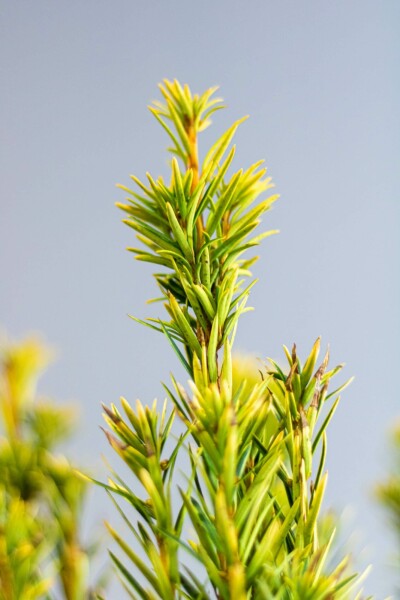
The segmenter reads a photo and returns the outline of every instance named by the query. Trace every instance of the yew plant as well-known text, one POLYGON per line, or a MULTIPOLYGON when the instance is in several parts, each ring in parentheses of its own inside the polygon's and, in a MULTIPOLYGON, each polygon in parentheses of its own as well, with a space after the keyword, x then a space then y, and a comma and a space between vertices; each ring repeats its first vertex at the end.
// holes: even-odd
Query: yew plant
POLYGON ((43 344, 33 338, 16 344, 6 343, 0 347, 0 600, 95 600, 103 586, 100 581, 92 586, 89 582, 89 562, 93 552, 83 544, 80 531, 83 523, 83 505, 87 492, 88 484, 66 458, 57 451, 58 444, 70 435, 74 428, 73 414, 70 407, 58 406, 47 398, 37 396, 36 387, 40 374, 49 362, 50 353, 43 344))
POLYGON ((384 480, 377 485, 375 491, 376 498, 385 512, 392 534, 394 533, 397 546, 397 551, 390 563, 394 566, 397 577, 396 596, 400 591, 400 583, 399 578, 400 568, 400 423, 398 420, 394 429, 390 432, 391 452, 392 465, 384 480))
POLYGON ((117 505, 126 527, 108 527, 120 551, 110 552, 129 597, 145 599, 287 599, 310 600, 359 598, 360 577, 349 573, 349 556, 333 567, 328 556, 334 533, 319 540, 319 520, 326 484, 327 427, 339 403, 339 394, 348 382, 331 391, 332 381, 343 365, 330 368, 328 352, 319 360, 320 340, 316 341, 305 361, 300 360, 295 344, 291 350, 285 347, 285 367, 270 360, 262 372, 238 378, 232 365, 232 348, 239 319, 245 313, 252 284, 250 269, 257 257, 247 253, 275 231, 256 232, 262 217, 278 198, 262 161, 232 173, 231 165, 236 151, 231 141, 243 119, 236 121, 212 146, 201 161, 198 152, 198 134, 209 126, 211 114, 224 107, 212 88, 201 95, 193 95, 188 86, 165 80, 160 86, 163 101, 154 103, 149 109, 171 140, 171 181, 148 174, 145 184, 133 175, 134 189, 118 186, 128 193, 127 204, 117 204, 126 214, 125 223, 134 230, 141 246, 129 248, 137 259, 156 265, 156 277, 166 312, 164 318, 135 319, 165 336, 191 378, 186 389, 174 379, 165 389, 168 397, 162 406, 147 406, 138 401, 133 407, 123 398, 120 406, 105 407, 108 441, 128 468, 128 477, 112 472, 108 484, 103 484, 117 505), (190 465, 183 475, 179 465, 190 465))

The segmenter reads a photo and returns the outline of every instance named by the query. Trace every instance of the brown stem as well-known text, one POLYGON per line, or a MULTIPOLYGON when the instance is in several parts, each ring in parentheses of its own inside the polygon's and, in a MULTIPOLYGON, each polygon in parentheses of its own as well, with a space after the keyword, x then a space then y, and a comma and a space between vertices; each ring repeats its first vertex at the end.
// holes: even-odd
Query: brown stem
MULTIPOLYGON (((189 141, 190 151, 187 158, 187 169, 192 169, 193 177, 191 187, 191 192, 193 192, 197 185, 200 177, 199 168, 198 147, 197 132, 193 120, 188 120, 185 124, 185 129, 187 133, 189 141)), ((200 215, 196 222, 197 240, 197 248, 200 249, 204 242, 204 223, 202 215, 200 215)), ((197 332, 197 336, 201 344, 205 341, 207 345, 210 331, 203 331, 202 327, 198 323, 197 332)), ((219 389, 220 386, 220 379, 218 375, 217 384, 219 389)), ((218 358, 217 360, 217 372, 218 370, 218 358)))
MULTIPOLYGON (((197 132, 193 121, 191 120, 187 123, 186 130, 189 138, 190 152, 187 161, 187 168, 192 169, 193 175, 191 190, 193 192, 199 181, 199 168, 198 149, 197 132)), ((204 229, 204 223, 201 215, 196 222, 197 238, 197 246, 199 249, 203 245, 204 239, 203 233, 204 229)))
POLYGON ((187 132, 189 140, 190 150, 187 161, 187 168, 192 169, 193 173, 193 177, 191 191, 193 191, 198 183, 199 179, 199 171, 198 150, 197 135, 195 127, 193 121, 189 121, 187 128, 187 132))

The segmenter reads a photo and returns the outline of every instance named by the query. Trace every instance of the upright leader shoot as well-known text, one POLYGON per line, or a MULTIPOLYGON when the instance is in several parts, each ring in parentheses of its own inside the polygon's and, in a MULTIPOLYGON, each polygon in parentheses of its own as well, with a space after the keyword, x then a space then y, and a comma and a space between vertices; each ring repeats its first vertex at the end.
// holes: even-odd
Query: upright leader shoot
POLYGON ((247 253, 275 231, 256 232, 261 220, 279 196, 271 193, 273 185, 261 161, 232 172, 235 149, 231 141, 244 118, 237 120, 210 148, 202 161, 198 151, 198 135, 211 124, 210 117, 224 106, 212 87, 202 95, 192 94, 188 86, 165 80, 160 86, 162 101, 153 103, 150 110, 170 138, 171 174, 169 182, 147 175, 147 183, 132 175, 134 187, 119 186, 128 194, 127 203, 118 205, 126 214, 125 223, 134 230, 141 246, 129 248, 137 259, 157 265, 155 276, 166 309, 163 318, 135 319, 165 336, 190 376, 189 392, 174 379, 165 388, 169 399, 159 410, 156 402, 150 407, 137 402, 135 408, 122 399, 122 412, 114 405, 104 410, 110 444, 130 470, 126 481, 113 472, 109 484, 102 484, 115 500, 119 497, 124 505, 116 504, 126 524, 124 536, 109 524, 109 530, 121 552, 110 554, 132 598, 172 600, 180 598, 238 600, 279 598, 321 600, 351 598, 360 581, 348 572, 348 556, 335 568, 327 561, 333 534, 319 536, 320 510, 328 478, 324 467, 327 448, 327 427, 339 400, 339 393, 349 382, 330 392, 331 381, 342 366, 328 370, 328 354, 318 363, 320 340, 316 341, 307 360, 302 364, 295 346, 286 352, 287 368, 270 361, 261 374, 232 361, 232 348, 240 315, 251 309, 246 305, 252 285, 250 267, 258 257, 247 253), (174 468, 184 457, 191 472, 185 477, 174 468), (185 426, 178 439, 173 437, 175 418, 185 426), (322 408, 332 401, 332 405, 319 424, 322 408))

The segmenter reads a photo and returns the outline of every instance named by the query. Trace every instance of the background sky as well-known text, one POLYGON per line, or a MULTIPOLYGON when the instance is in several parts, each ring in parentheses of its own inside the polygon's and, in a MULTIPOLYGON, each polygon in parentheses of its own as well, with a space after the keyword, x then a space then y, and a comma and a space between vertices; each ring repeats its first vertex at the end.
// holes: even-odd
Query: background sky
MULTIPOLYGON (((0 318, 2 329, 15 339, 37 330, 58 350, 59 359, 42 380, 40 389, 62 401, 75 400, 81 407, 80 427, 70 455, 104 479, 107 473, 98 455, 112 455, 99 428, 102 420, 100 403, 117 401, 120 395, 149 401, 162 394, 160 380, 167 381, 171 368, 183 381, 187 380, 165 340, 127 318, 128 312, 144 319, 150 312, 144 301, 158 294, 148 266, 137 262, 123 249, 133 242, 133 232, 120 223, 121 216, 113 204, 125 197, 113 184, 128 184, 130 172, 142 177, 148 169, 154 176, 167 173, 167 137, 145 107, 158 94, 157 83, 165 77, 189 83, 195 93, 217 84, 229 107, 214 116, 215 126, 203 135, 203 149, 234 120, 248 113, 252 117, 238 130, 236 165, 245 166, 264 157, 281 198, 263 222, 282 233, 263 242, 254 275, 261 278, 250 299, 256 311, 242 318, 236 348, 262 357, 282 358, 281 345, 296 343, 303 358, 318 335, 331 347, 332 362, 346 362, 345 376, 356 375, 355 383, 345 393, 329 433, 329 483, 325 505, 352 512, 353 543, 361 565, 375 564, 365 589, 380 599, 393 588, 394 572, 384 565, 394 548, 390 532, 382 526, 384 519, 372 500, 372 488, 388 467, 387 432, 400 412, 397 388, 399 335, 399 208, 398 191, 400 92, 398 67, 400 62, 399 1, 314 1, 228 0, 195 2, 180 0, 50 1, 0 0, 1 131, 0 318)), ((99 491, 93 492, 88 523, 114 515, 108 499, 99 491)))

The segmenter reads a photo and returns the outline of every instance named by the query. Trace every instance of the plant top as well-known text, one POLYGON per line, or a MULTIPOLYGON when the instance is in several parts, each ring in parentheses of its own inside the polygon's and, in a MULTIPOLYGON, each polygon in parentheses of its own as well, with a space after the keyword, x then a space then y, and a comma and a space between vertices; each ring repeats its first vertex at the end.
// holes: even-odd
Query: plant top
POLYGON ((135 176, 131 176, 137 187, 135 191, 119 186, 130 194, 127 204, 116 204, 129 214, 124 222, 137 232, 137 237, 147 249, 129 248, 138 259, 165 267, 164 272, 155 274, 170 320, 150 319, 148 325, 166 334, 188 372, 193 377, 193 368, 207 369, 210 381, 217 382, 219 374, 217 352, 225 343, 231 347, 239 315, 245 313, 249 291, 254 282, 244 287, 246 277, 251 275, 249 268, 259 257, 241 258, 245 251, 257 245, 263 238, 277 232, 269 231, 254 236, 253 232, 259 224, 262 214, 268 210, 279 195, 271 195, 253 207, 254 202, 273 187, 262 161, 230 174, 229 170, 235 154, 235 146, 230 145, 237 129, 246 118, 239 119, 214 143, 200 164, 198 153, 198 134, 210 125, 212 114, 223 107, 221 99, 213 97, 217 88, 211 88, 201 95, 192 95, 188 86, 165 80, 159 87, 165 102, 154 102, 150 110, 169 135, 172 145, 169 149, 172 154, 170 183, 166 184, 162 177, 154 178, 147 173, 148 182, 144 184, 135 176), (180 350, 177 342, 184 345, 186 357, 180 350))

